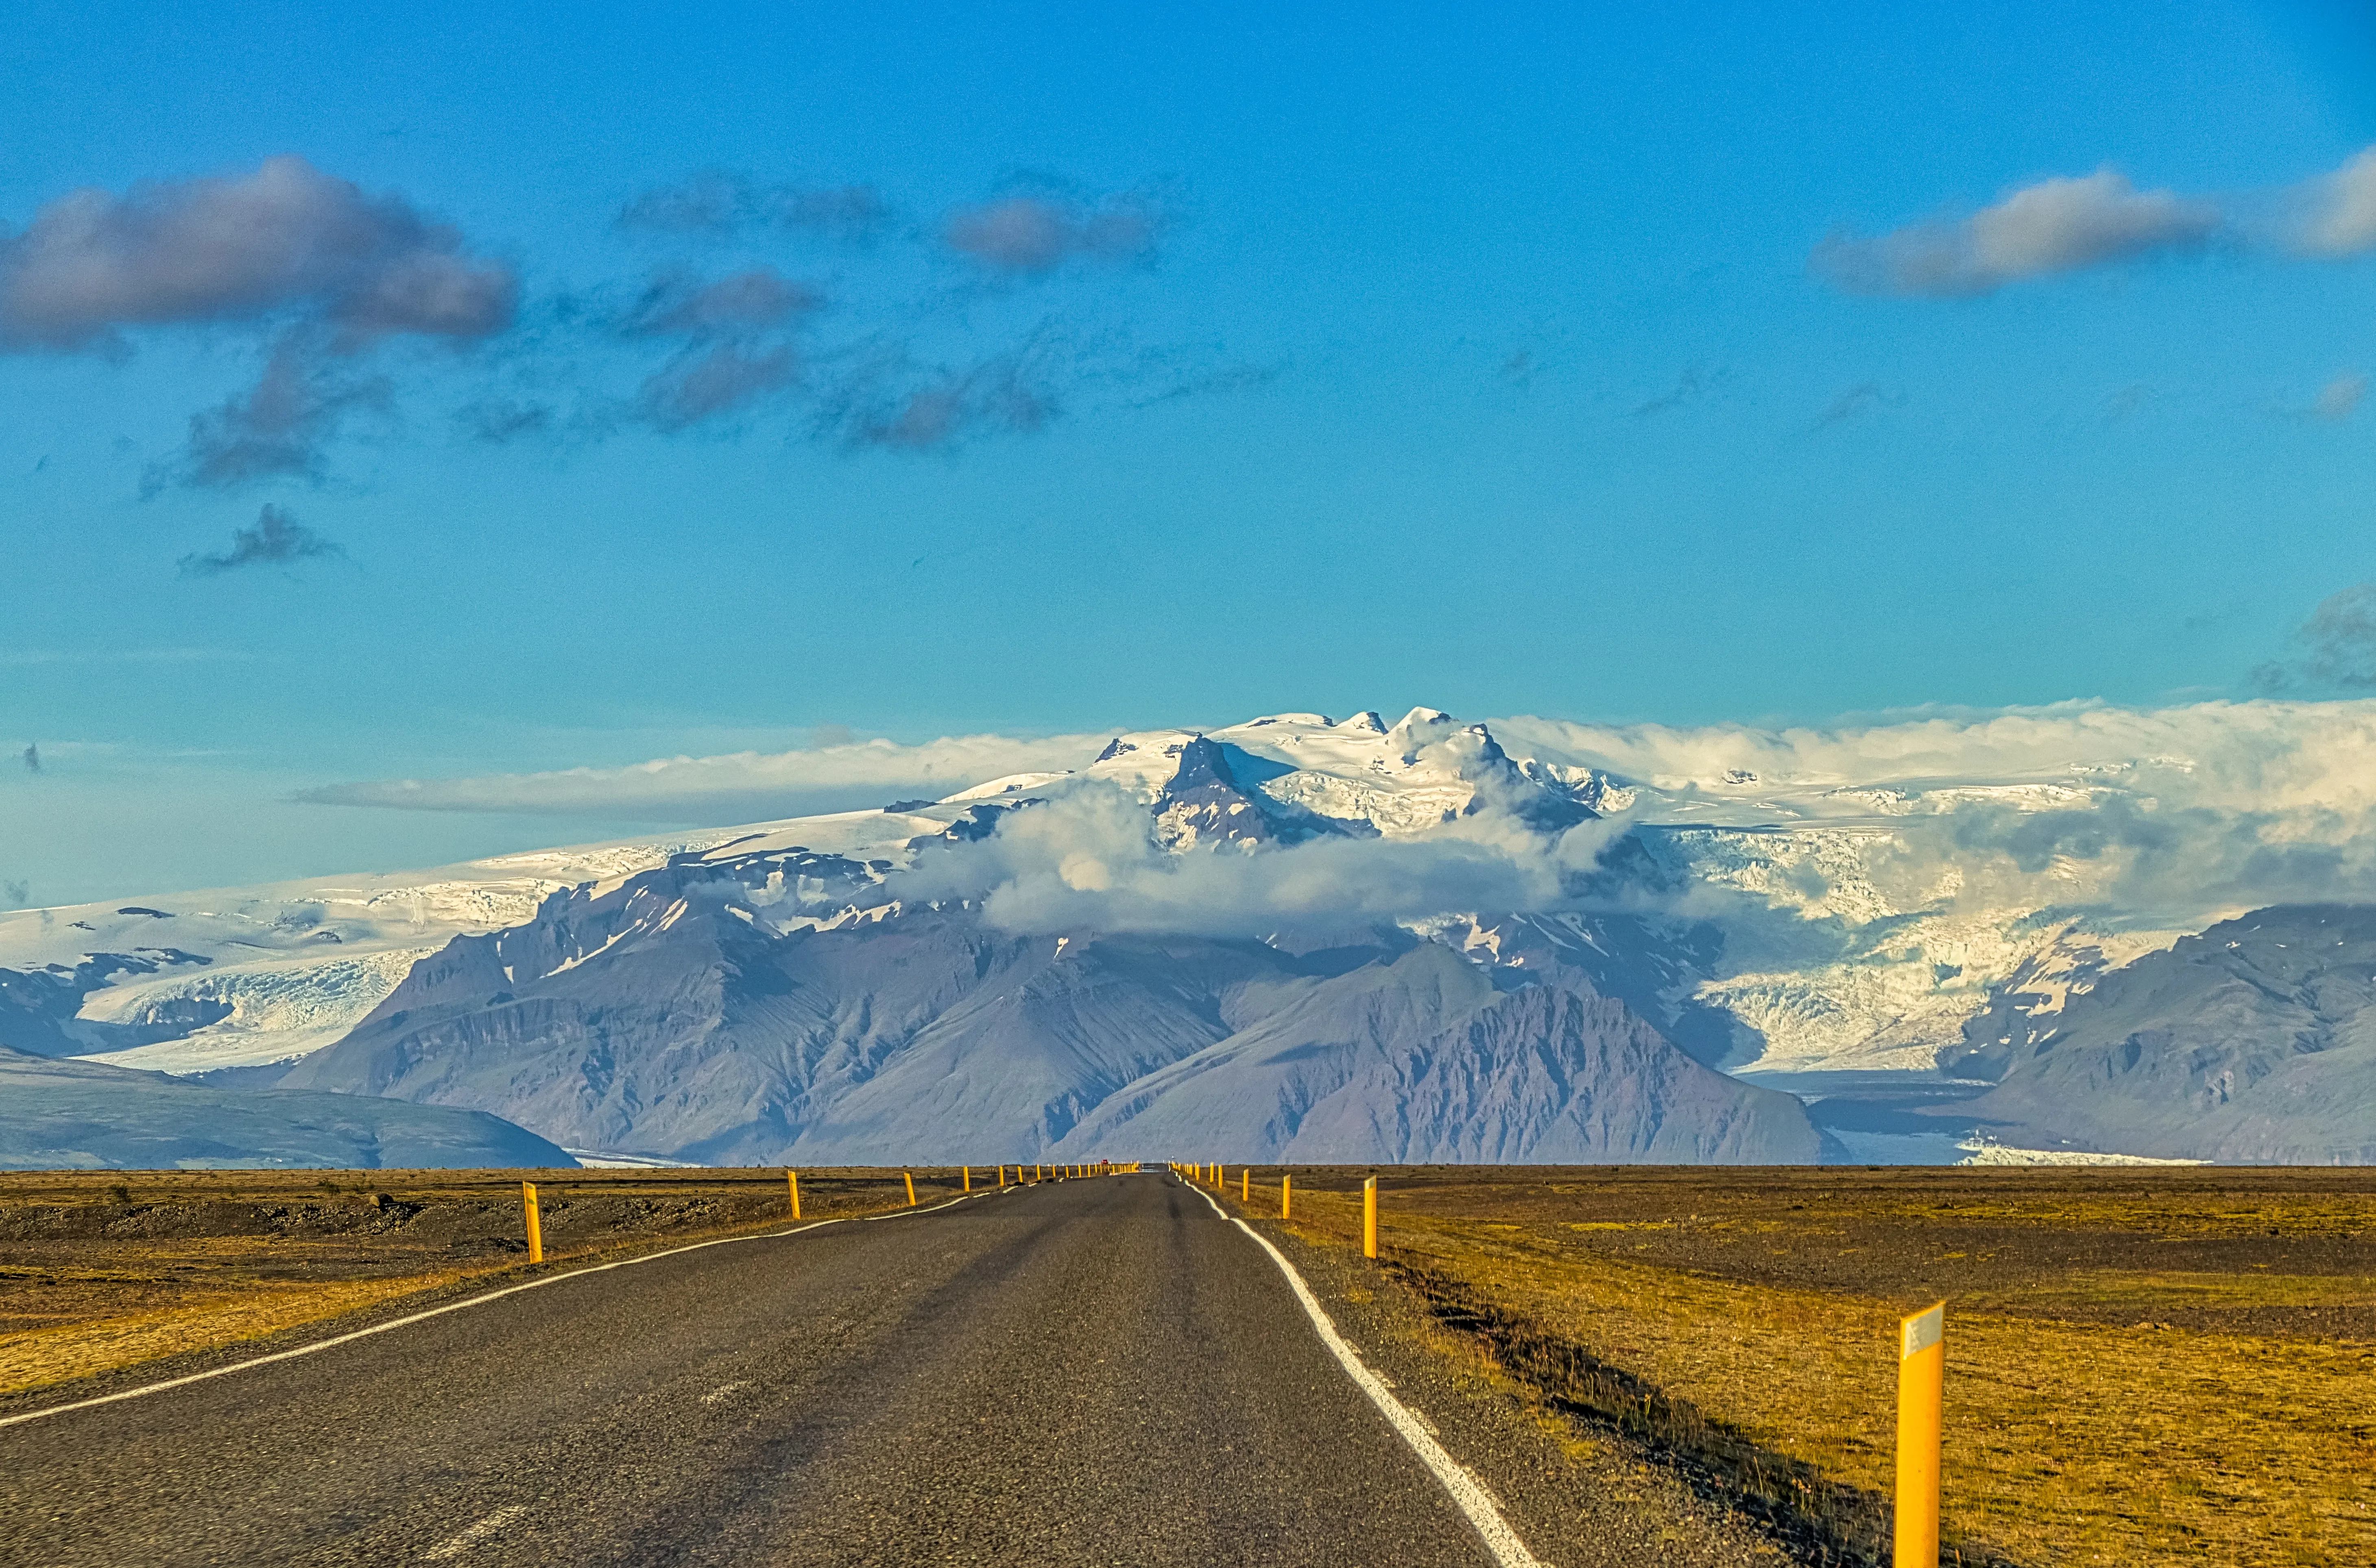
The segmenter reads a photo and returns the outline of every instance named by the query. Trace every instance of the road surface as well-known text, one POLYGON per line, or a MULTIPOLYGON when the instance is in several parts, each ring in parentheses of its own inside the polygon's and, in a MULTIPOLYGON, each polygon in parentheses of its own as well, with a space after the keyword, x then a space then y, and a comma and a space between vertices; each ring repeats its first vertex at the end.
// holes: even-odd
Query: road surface
POLYGON ((1493 1566, 1497 1557, 1443 1482, 1333 1356, 1273 1258, 1194 1190, 1154 1173, 1040 1183, 921 1212, 704 1248, 566 1279, 310 1354, 134 1398, 0 1427, 0 1562, 53 1568, 273 1564, 1012 1564, 1493 1566))

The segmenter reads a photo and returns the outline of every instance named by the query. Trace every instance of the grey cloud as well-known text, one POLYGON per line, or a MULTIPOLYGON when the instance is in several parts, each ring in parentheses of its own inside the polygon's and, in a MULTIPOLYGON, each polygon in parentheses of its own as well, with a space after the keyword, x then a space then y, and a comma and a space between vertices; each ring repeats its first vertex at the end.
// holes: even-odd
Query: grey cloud
POLYGON ((798 375, 795 351, 788 345, 758 348, 730 342, 693 350, 647 379, 638 391, 636 410, 650 424, 666 433, 678 433, 739 411, 766 394, 789 386, 798 375))
POLYGON ((555 424, 556 412, 550 405, 504 398, 489 398, 469 403, 456 412, 455 422, 463 434, 473 440, 493 445, 549 432, 555 424))
POLYGON ((1878 237, 1836 235, 1818 245, 1811 263, 1817 271, 1848 292, 1942 297, 1985 295, 2011 282, 2096 267, 2162 253, 2200 248, 2220 231, 2224 220, 2217 207, 2162 191, 2139 191, 2122 175, 2108 168, 2086 177, 2048 179, 2018 190, 1967 218, 1915 224, 1878 237))
POLYGON ((875 186, 860 184, 823 186, 757 183, 725 172, 708 171, 671 185, 655 186, 639 194, 623 208, 616 220, 619 228, 671 233, 721 236, 754 228, 769 228, 850 244, 864 244, 880 236, 895 221, 896 214, 875 186))
POLYGON ((6 906, 12 909, 23 909, 30 904, 30 885, 29 881, 24 880, 0 881, 0 899, 5 899, 6 906))
POLYGON ((250 566, 292 564, 303 560, 343 556, 343 549, 299 523, 284 509, 268 504, 262 508, 255 527, 233 529, 232 547, 226 552, 186 555, 179 562, 180 575, 186 577, 207 577, 250 566))
POLYGON ((881 354, 845 372, 823 398, 813 423, 817 434, 853 448, 874 447, 918 451, 945 448, 984 433, 1031 433, 1062 414, 1057 386, 1066 367, 1064 348, 1045 330, 1019 347, 960 367, 919 367, 901 350, 881 354))
POLYGON ((1013 274, 1047 273, 1075 258, 1124 262, 1148 258, 1168 221, 1162 210, 1141 193, 1123 193, 1091 204, 1058 196, 1015 195, 952 210, 944 220, 943 238, 949 246, 991 270, 1013 274))
POLYGON ((808 286, 761 267, 707 282, 683 271, 665 271, 653 276, 620 322, 620 330, 628 336, 678 335, 702 337, 739 334, 780 327, 822 304, 822 295, 808 286))
POLYGON ((785 334, 822 302, 816 291, 766 268, 756 268, 707 281, 679 270, 656 274, 617 324, 621 335, 633 339, 671 338, 682 344, 674 360, 645 380, 637 394, 635 411, 643 421, 666 433, 676 433, 727 418, 797 380, 800 358, 785 334))
POLYGON ((318 344, 294 333, 274 347, 255 386, 192 416, 184 447, 174 457, 151 466, 143 479, 143 494, 153 494, 169 484, 208 489, 236 489, 260 480, 292 477, 320 480, 326 448, 351 412, 387 410, 392 405, 393 385, 384 376, 357 374, 346 360, 324 352, 318 344))
POLYGON ((507 266, 467 255, 455 229, 432 222, 398 196, 369 197, 353 184, 324 174, 300 157, 271 158, 248 176, 136 185, 123 196, 94 189, 75 192, 41 210, 27 228, 0 241, 0 345, 18 350, 120 349, 126 327, 295 317, 331 326, 351 345, 396 333, 474 339, 500 331, 512 320, 518 287, 507 266))
POLYGON ((2279 691, 2299 684, 2352 689, 2376 688, 2376 581, 2348 586, 2321 602, 2291 638, 2304 651, 2296 659, 2265 663, 2253 672, 2254 683, 2265 691, 2279 691))
POLYGON ((28 772, 38 775, 42 771, 42 765, 37 743, 29 743, 20 754, 20 759, 24 767, 28 772))
POLYGON ((2336 377, 2323 386, 2308 410, 2310 416, 2322 422, 2338 423, 2347 420, 2362 402, 2369 386, 2368 376, 2357 374, 2346 374, 2336 377))

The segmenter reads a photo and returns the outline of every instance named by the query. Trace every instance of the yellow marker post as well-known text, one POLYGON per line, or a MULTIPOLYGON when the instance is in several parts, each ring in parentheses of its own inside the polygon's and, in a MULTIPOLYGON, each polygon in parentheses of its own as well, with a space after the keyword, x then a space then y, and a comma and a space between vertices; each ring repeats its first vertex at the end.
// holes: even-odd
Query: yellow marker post
POLYGON ((522 1182, 525 1224, 530 1264, 541 1264, 544 1261, 538 1193, 534 1182, 522 1182))
POLYGON ((1044 1179, 1044 1166, 1040 1164, 1035 1164, 1034 1182, 1044 1179))
POLYGON ((1893 1559, 1894 1568, 1936 1568, 1939 1560, 1944 1301, 1901 1320, 1895 1483, 1896 1498, 1893 1559))
POLYGON ((968 1194, 971 1192, 970 1178, 970 1167, 968 1166, 963 1169, 963 1177, 962 1191, 968 1194))
POLYGON ((802 1217, 797 1170, 787 1170, 790 1196, 790 1217, 795 1220, 799 1220, 802 1217))
POLYGON ((1378 1198, 1377 1177, 1372 1176, 1365 1180, 1363 1194, 1363 1242, 1365 1258, 1375 1259, 1378 1254, 1378 1198))
POLYGON ((1250 1168, 1241 1170, 1241 1202, 1250 1202, 1250 1183, 1251 1180, 1250 1168))
POLYGON ((1280 1218, 1283 1221, 1290 1218, 1291 1192, 1291 1175, 1283 1172, 1281 1182, 1281 1204, 1280 1218))
POLYGON ((914 1207, 917 1202, 913 1182, 912 1173, 903 1170, 903 1179, 906 1184, 908 1205, 914 1207))

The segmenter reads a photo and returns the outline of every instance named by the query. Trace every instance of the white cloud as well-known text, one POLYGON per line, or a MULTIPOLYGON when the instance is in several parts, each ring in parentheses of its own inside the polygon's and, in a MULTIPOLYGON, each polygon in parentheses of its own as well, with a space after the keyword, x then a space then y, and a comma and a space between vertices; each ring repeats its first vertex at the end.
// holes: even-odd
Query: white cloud
POLYGON ((880 739, 790 752, 656 759, 626 766, 443 779, 388 779, 323 787, 302 791, 296 799, 310 803, 439 811, 565 814, 676 821, 726 822, 882 803, 889 795, 943 795, 1010 773, 1064 770, 1085 765, 1109 739, 1104 733, 1024 739, 991 734, 948 737, 912 746, 880 739))
POLYGON ((1841 287, 1862 293, 1953 296, 1986 294, 2012 281, 2074 271, 2204 244, 2222 226, 2221 212, 2209 203, 2181 198, 2168 191, 2139 191, 2121 173, 2107 168, 2088 176, 2054 178, 2024 187, 1966 219, 1915 224, 1878 237, 1838 236, 1818 247, 1813 264, 1841 287))
POLYGON ((2376 146, 2360 151, 2334 172, 2311 182, 2306 191, 2308 212, 2299 236, 2299 248, 2312 255, 2332 257, 2356 255, 2376 250, 2376 146))

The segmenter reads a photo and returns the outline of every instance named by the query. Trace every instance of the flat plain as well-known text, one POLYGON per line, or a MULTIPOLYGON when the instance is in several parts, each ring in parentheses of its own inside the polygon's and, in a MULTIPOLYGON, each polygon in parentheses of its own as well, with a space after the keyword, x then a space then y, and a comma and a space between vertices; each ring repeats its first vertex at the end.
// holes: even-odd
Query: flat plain
MULTIPOLYGON (((783 1170, 234 1170, 0 1173, 0 1400, 77 1378, 237 1345, 528 1266, 520 1182, 537 1182, 548 1268, 699 1239, 788 1218, 790 1195, 783 1170)), ((883 1211, 906 1204, 900 1170, 887 1170, 802 1172, 802 1214, 811 1219, 883 1211)), ((920 1203, 957 1193, 966 1178, 952 1169, 915 1171, 920 1203)), ((976 1167, 976 1183, 995 1174, 976 1167)))
MULTIPOLYGON (((1497 1168, 1382 1169, 1382 1265, 1424 1296, 1440 1324, 1478 1342, 1554 1413, 1643 1437, 1713 1488, 1808 1530, 1811 1555, 1848 1562, 1882 1556, 1894 1443, 1895 1330, 1900 1314, 1945 1299, 1949 1316, 1944 1512, 1954 1562, 2314 1564, 2376 1562, 2376 1172, 2329 1169, 1497 1168)), ((1340 1247, 1355 1242, 1361 1170, 1295 1170, 1295 1230, 1340 1247)), ((1256 1169, 1248 1212, 1277 1216, 1278 1171, 1256 1169)))

